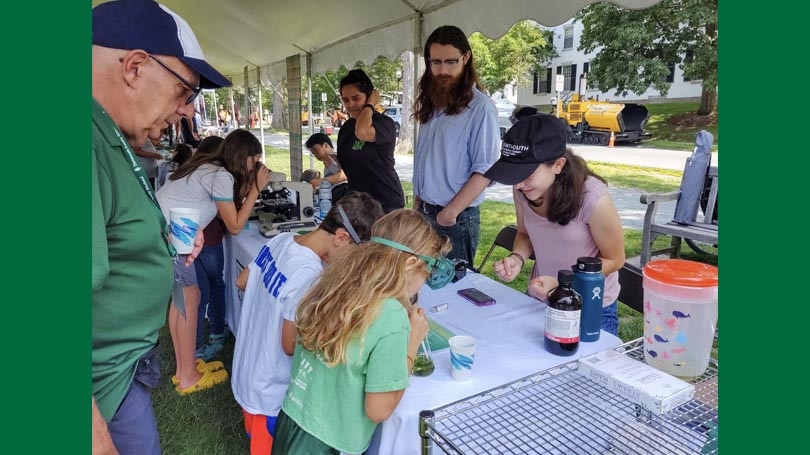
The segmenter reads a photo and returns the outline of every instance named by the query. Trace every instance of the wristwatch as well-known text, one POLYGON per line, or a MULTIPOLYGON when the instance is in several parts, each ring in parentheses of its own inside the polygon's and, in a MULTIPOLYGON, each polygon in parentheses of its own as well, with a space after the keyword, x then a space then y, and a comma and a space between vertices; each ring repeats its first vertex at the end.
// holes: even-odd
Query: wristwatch
POLYGON ((376 109, 374 105, 370 104, 366 104, 365 103, 364 108, 368 107, 369 108, 373 111, 376 111, 376 109))

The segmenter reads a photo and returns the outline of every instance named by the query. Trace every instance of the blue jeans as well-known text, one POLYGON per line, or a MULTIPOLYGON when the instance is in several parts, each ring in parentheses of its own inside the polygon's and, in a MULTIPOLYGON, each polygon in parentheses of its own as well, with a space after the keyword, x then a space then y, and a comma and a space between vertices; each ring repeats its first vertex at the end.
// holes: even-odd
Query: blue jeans
POLYGON ((197 348, 201 347, 204 343, 203 325, 206 313, 208 314, 210 334, 224 334, 226 309, 225 298, 224 265, 224 247, 222 243, 215 245, 204 247, 194 262, 196 270, 198 285, 200 289, 200 304, 198 312, 197 337, 197 348))
POLYGON ((160 455, 161 451, 156 421, 152 406, 150 390, 144 385, 133 379, 131 387, 124 400, 111 421, 107 425, 114 444, 120 455, 160 455))
POLYGON ((601 327, 605 331, 614 335, 618 335, 618 327, 619 323, 617 311, 617 300, 610 305, 602 308, 601 327))
POLYGON ((474 267, 474 260, 480 236, 480 211, 479 207, 469 207, 458 215, 455 226, 441 226, 437 224, 436 219, 437 210, 433 210, 431 206, 426 206, 424 203, 420 212, 428 218, 439 235, 444 235, 448 236, 452 244, 453 248, 446 256, 450 259, 460 259, 465 260, 470 267, 474 267))

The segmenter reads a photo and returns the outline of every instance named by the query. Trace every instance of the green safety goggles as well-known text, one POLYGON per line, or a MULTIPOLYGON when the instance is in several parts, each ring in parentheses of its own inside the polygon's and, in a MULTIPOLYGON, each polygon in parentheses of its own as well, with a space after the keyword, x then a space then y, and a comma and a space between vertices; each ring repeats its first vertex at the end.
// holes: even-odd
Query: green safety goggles
POLYGON ((385 245, 404 252, 412 254, 426 262, 428 270, 430 274, 426 281, 429 287, 434 290, 440 289, 449 283, 453 278, 455 274, 455 268, 453 262, 442 254, 435 258, 416 253, 406 246, 390 240, 378 237, 371 237, 371 241, 385 245))

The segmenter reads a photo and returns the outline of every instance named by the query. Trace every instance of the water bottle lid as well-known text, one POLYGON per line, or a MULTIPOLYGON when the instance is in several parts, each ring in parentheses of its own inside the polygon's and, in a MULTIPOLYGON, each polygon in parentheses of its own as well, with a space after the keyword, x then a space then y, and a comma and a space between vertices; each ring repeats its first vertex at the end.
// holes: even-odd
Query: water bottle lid
POLYGON ((558 271, 557 279, 559 284, 572 284, 574 280, 574 272, 570 270, 563 269, 558 271))
POLYGON ((600 258, 594 257, 579 257, 576 264, 572 267, 574 271, 585 272, 601 272, 602 268, 602 262, 600 258))

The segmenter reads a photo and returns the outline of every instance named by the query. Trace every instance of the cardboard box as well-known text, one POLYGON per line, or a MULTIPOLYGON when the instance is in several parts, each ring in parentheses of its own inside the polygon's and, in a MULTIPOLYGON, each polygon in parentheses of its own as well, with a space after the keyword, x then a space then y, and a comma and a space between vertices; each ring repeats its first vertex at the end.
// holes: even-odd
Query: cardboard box
POLYGON ((695 394, 693 385, 614 350, 606 350, 579 359, 577 372, 641 406, 657 415, 666 413, 691 400, 695 394))

